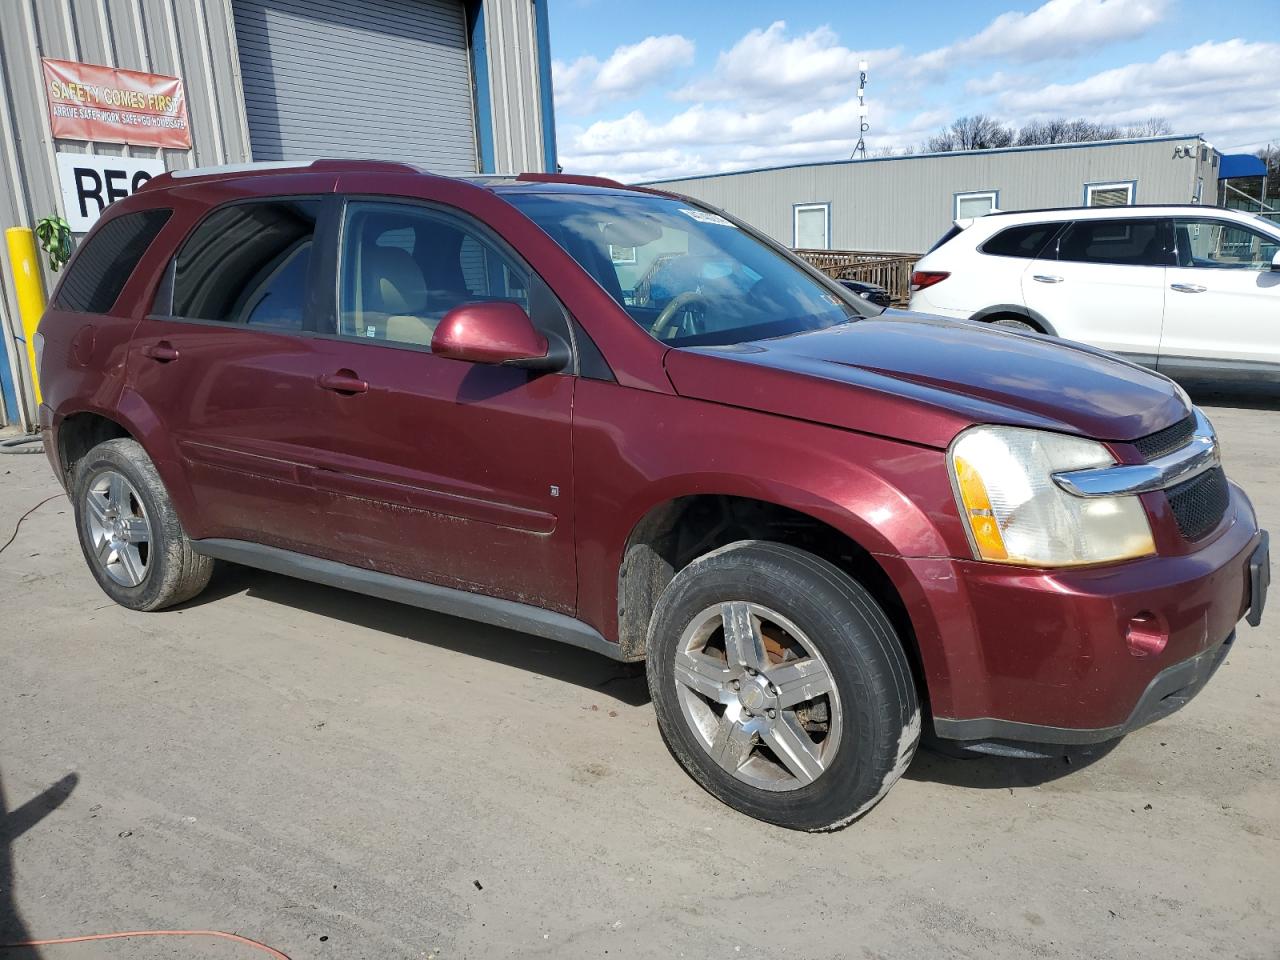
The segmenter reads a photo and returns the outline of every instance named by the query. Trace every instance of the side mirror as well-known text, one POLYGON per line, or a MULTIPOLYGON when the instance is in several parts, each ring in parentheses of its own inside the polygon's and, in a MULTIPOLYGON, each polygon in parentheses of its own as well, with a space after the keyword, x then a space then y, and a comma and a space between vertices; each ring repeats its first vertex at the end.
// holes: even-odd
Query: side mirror
POLYGON ((1277 250, 1276 254, 1273 256, 1271 264, 1271 270, 1275 272, 1280 272, 1280 250, 1277 250))
POLYGON ((557 339, 553 342, 537 331, 525 310, 511 301, 488 301, 460 305, 448 312, 434 331, 431 342, 432 353, 443 357, 483 364, 514 366, 528 369, 549 371, 562 369, 568 362, 568 347, 557 339))

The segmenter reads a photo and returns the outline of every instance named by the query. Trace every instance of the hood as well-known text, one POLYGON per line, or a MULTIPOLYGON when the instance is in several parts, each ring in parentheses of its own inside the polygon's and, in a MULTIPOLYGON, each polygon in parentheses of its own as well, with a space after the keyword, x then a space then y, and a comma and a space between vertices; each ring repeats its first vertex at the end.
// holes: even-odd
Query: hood
POLYGON ((961 429, 976 423, 996 423, 1053 430, 1108 441, 1132 441, 1178 422, 1190 412, 1178 389, 1165 377, 1095 349, 1049 337, 889 310, 884 314, 819 331, 731 346, 672 349, 666 356, 668 374, 676 391, 684 396, 741 406, 943 448, 961 429))

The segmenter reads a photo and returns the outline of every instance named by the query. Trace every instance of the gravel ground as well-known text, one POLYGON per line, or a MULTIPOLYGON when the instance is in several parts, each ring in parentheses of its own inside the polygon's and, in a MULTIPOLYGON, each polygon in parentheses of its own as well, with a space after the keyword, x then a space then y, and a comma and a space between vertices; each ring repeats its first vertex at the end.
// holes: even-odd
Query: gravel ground
MULTIPOLYGON (((301 958, 605 957, 1132 958, 1280 958, 1280 793, 1275 731, 1280 717, 1280 596, 1260 630, 1243 626, 1231 658, 1202 695, 1181 712, 1130 737, 1091 764, 953 760, 922 752, 888 799, 855 826, 833 835, 796 835, 743 818, 705 795, 678 769, 661 744, 642 682, 586 651, 241 568, 223 566, 209 592, 181 611, 137 615, 111 604, 92 581, 76 546, 69 509, 41 457, 0 458, 0 542, 46 496, 0 559, 0 814, 0 941, 146 928, 200 928, 239 932, 301 958)), ((1208 395, 1231 475, 1249 491, 1265 525, 1280 531, 1280 403, 1208 395)), ((262 956, 228 942, 124 941, 41 948, 45 959, 262 956)))

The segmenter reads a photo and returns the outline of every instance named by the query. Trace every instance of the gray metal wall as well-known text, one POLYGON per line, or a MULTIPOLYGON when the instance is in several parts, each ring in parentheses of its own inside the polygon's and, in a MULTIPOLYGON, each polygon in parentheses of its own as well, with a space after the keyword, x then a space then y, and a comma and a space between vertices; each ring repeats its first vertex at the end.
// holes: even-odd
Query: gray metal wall
POLYGON ((545 172, 543 145, 543 119, 539 84, 552 82, 550 77, 542 77, 539 69, 534 4, 528 0, 486 0, 485 5, 485 31, 489 65, 494 143, 494 173, 545 172))
POLYGON ((1191 203, 1198 176, 1205 176, 1204 200, 1211 204, 1217 192, 1212 148, 1201 157, 1199 137, 1191 136, 1113 143, 861 160, 665 181, 654 185, 714 204, 751 223, 779 241, 792 245, 793 204, 830 202, 832 248, 917 253, 927 250, 951 225, 956 193, 998 190, 998 208, 1011 210, 1082 205, 1086 183, 1136 181, 1136 203, 1191 203), (1192 148, 1190 156, 1174 158, 1174 149, 1182 145, 1192 148))
MULTIPOLYGON (((0 173, 6 185, 0 192, 0 227, 32 226, 42 217, 62 213, 54 155, 61 152, 153 158, 162 156, 169 170, 198 165, 242 162, 250 158, 229 7, 225 0, 4 0, 0 5, 0 173), (183 77, 194 150, 180 150, 51 139, 40 57, 82 61, 183 77)), ((0 328, 18 326, 8 256, 0 256, 4 266, 0 276, 0 328)), ((46 273, 46 286, 51 288, 56 278, 46 273)), ((6 411, 10 420, 17 420, 16 411, 6 411)))
MULTIPOLYGON (((0 227, 33 226, 41 217, 61 213, 54 152, 72 152, 154 158, 162 155, 168 169, 243 162, 252 158, 231 0, 0 0, 0 179, 0 227), (186 151, 51 139, 40 62, 41 56, 117 66, 183 78, 194 148, 186 151)), ((545 169, 543 102, 550 76, 542 77, 533 0, 483 0, 495 167, 502 172, 545 169)), ((8 340, 17 321, 8 257, 0 254, 0 329, 8 340)), ((360 0, 322 0, 327 6, 360 12, 360 0)), ((46 275, 47 288, 57 278, 46 275)))

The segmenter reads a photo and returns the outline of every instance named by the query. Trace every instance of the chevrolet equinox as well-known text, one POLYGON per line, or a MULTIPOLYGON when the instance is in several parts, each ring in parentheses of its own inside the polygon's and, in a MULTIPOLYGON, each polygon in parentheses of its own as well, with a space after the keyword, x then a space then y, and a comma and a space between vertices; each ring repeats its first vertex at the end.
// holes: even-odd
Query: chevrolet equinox
POLYGON ((38 330, 46 451, 72 498, 82 553, 104 592, 130 610, 153 611, 195 598, 220 559, 565 641, 622 661, 643 661, 660 730, 674 758, 708 792, 750 816, 806 831, 839 828, 872 807, 904 772, 924 732, 967 752, 1030 756, 1115 739, 1178 708, 1202 687, 1227 654, 1242 616, 1259 622, 1269 575, 1267 540, 1244 493, 1224 476, 1213 427, 1169 379, 1097 350, 1044 336, 883 310, 846 290, 735 218, 690 199, 593 178, 544 175, 448 179, 396 162, 323 161, 166 173, 108 209, 78 250, 38 330))

